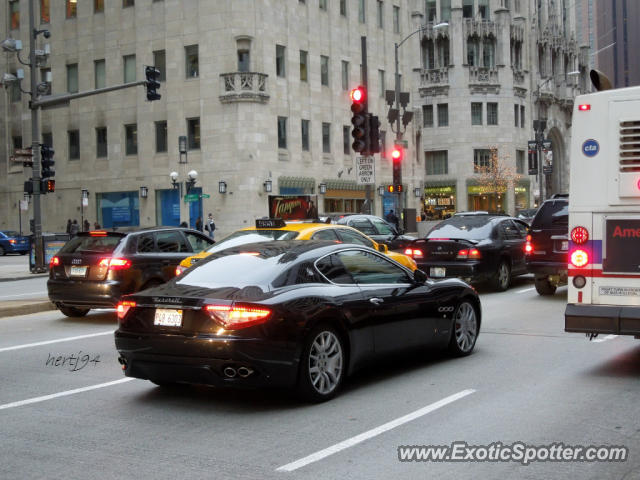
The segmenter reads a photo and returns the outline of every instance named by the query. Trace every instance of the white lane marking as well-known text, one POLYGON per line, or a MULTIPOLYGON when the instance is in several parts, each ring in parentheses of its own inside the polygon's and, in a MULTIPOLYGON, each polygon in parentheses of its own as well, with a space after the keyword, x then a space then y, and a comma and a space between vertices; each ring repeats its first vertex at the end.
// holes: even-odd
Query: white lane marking
POLYGON ((535 287, 531 287, 529 288, 524 289, 517 291, 515 292, 517 293, 524 293, 530 291, 535 290, 535 287))
POLYGON ((467 389, 452 395, 392 421, 348 439, 327 448, 295 461, 277 468, 276 471, 285 471, 290 472, 325 458, 397 427, 421 417, 451 403, 475 392, 473 389, 467 389))
POLYGON ((60 397, 67 396, 88 391, 115 385, 135 380, 134 378, 129 377, 118 380, 104 383, 61 392, 54 394, 48 395, 10 403, 2 405, 0 405, 0 410, 5 409, 12 408, 45 401, 60 397))
POLYGON ((8 347, 0 348, 0 352, 15 350, 45 345, 57 343, 95 337, 105 335, 114 334, 114 330, 109 331, 97 333, 64 338, 53 340, 19 345, 8 347))
MULTIPOLYGON (((49 292, 45 291, 40 291, 42 292, 35 292, 20 294, 15 294, 3 296, 0 296, 0 299, 5 300, 15 297, 21 297, 33 295, 34 296, 45 294, 45 295, 49 292)), ((44 300, 48 302, 48 298, 44 300)))
POLYGON ((592 342, 597 343, 599 343, 614 339, 615 338, 619 336, 617 335, 611 334, 601 338, 597 338, 593 340, 592 341, 592 342))

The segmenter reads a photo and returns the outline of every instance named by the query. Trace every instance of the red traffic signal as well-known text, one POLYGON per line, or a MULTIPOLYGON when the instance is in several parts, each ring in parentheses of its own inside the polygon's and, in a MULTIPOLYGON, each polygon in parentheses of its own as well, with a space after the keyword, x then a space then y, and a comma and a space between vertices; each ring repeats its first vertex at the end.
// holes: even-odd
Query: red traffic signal
POLYGON ((366 101, 366 91, 364 87, 360 86, 356 87, 356 88, 352 89, 350 93, 350 97, 353 103, 361 104, 362 103, 366 101))
POLYGON ((403 149, 402 147, 398 145, 394 145, 394 146, 391 152, 391 158, 394 160, 401 161, 403 157, 403 149))

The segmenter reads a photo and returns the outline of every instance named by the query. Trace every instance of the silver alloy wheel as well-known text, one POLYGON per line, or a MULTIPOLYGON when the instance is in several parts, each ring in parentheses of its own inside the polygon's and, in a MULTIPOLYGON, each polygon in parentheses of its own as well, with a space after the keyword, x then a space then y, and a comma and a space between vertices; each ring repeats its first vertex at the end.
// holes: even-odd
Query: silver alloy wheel
POLYGON ((509 270, 508 265, 504 262, 502 262, 499 267, 498 274, 498 281, 501 288, 506 289, 508 285, 509 279, 509 270))
POLYGON ((456 342, 461 351, 465 353, 469 352, 474 345, 477 334, 477 321, 475 309, 470 304, 465 302, 460 305, 456 311, 454 319, 456 342))
POLYGON ((343 354, 341 345, 337 337, 331 331, 322 331, 313 340, 309 354, 309 359, 308 366, 311 383, 316 391, 324 395, 331 393, 338 385, 342 376, 343 358, 343 354))

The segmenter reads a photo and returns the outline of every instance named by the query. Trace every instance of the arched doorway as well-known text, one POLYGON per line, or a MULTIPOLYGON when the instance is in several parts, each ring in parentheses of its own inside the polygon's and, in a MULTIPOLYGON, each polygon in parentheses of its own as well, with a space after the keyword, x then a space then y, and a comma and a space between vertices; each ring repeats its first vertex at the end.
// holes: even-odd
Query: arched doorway
POLYGON ((552 158, 553 169, 551 174, 546 176, 546 198, 550 198, 552 194, 561 193, 567 193, 568 189, 568 183, 567 179, 568 171, 566 167, 566 155, 564 139, 560 130, 554 126, 549 131, 547 138, 551 140, 552 158))

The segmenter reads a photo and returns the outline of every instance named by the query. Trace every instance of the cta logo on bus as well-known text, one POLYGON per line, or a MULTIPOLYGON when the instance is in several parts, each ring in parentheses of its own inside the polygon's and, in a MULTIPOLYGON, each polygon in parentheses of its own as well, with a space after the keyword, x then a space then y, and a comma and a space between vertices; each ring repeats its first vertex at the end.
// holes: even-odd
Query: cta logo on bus
POLYGON ((596 140, 592 139, 587 139, 582 145, 582 150, 584 155, 588 157, 592 157, 598 154, 599 152, 599 144, 596 140))

